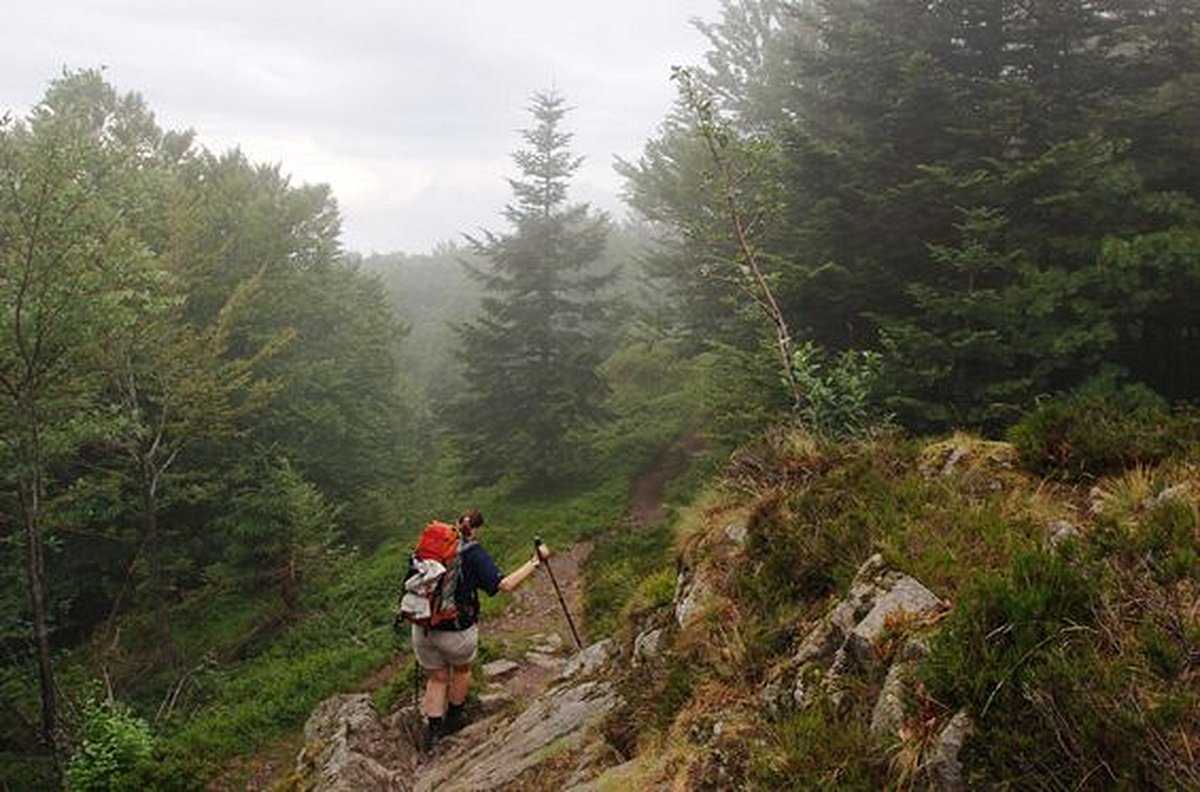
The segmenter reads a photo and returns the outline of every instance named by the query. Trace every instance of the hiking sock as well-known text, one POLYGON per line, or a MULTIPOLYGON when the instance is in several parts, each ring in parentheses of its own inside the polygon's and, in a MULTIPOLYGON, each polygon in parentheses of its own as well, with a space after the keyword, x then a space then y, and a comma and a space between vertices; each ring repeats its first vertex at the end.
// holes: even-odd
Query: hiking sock
POLYGON ((450 734, 456 732, 464 727, 468 721, 465 702, 458 704, 450 703, 445 715, 445 733, 450 734))
POLYGON ((422 748, 424 752, 430 752, 436 743, 444 734, 444 722, 442 717, 431 717, 427 718, 426 728, 423 741, 422 748))

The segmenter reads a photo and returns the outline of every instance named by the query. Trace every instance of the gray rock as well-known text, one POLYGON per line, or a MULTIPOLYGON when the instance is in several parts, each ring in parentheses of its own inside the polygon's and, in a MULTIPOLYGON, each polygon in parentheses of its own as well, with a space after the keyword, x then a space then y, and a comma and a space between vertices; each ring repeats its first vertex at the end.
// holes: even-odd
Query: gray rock
POLYGON ((547 634, 539 634, 532 637, 531 642, 533 651, 550 655, 557 654, 563 650, 565 644, 562 636, 557 633, 549 633, 547 634))
POLYGON ((877 598, 867 615, 853 628, 847 642, 859 662, 867 666, 874 661, 874 647, 884 632, 887 620, 904 613, 919 617, 931 616, 946 607, 942 601, 914 578, 902 574, 887 592, 877 598))
POLYGON ((659 628, 639 634, 634 642, 633 665, 639 666, 656 657, 660 652, 660 647, 665 630, 659 628))
POLYGON ((728 541, 736 545, 744 545, 748 535, 748 527, 745 522, 736 522, 728 525, 725 529, 725 536, 728 541))
POLYGON ((681 574, 677 582, 677 588, 675 614, 678 625, 682 628, 686 628, 703 610, 706 605, 713 600, 713 596, 710 585, 707 580, 699 576, 686 578, 681 574))
POLYGON ((1187 481, 1180 484, 1164 488, 1154 499, 1156 505, 1172 500, 1180 500, 1185 498, 1188 494, 1190 490, 1190 485, 1187 481))
POLYGON ((973 731, 973 723, 966 711, 960 711, 953 716, 939 734, 936 740, 927 753, 924 766, 932 788, 945 792, 962 792, 968 788, 963 775, 963 768, 959 755, 963 745, 973 731))
POLYGON ((558 657, 537 652, 530 651, 524 656, 524 660, 530 664, 546 670, 559 671, 565 664, 563 659, 558 657))
POLYGON ((819 684, 823 682, 820 667, 813 662, 801 667, 793 680, 791 702, 796 708, 801 709, 808 707, 814 701, 814 694, 817 690, 819 684))
POLYGON ((569 659, 559 675, 559 679, 569 679, 573 677, 590 675, 607 665, 611 658, 614 650, 614 645, 612 639, 606 639, 589 646, 569 659))
POLYGON ((488 713, 497 711, 512 702, 512 695, 502 686, 491 686, 485 691, 480 693, 478 696, 479 705, 483 712, 488 713))
POLYGON ((501 788, 526 770, 560 750, 566 750, 582 744, 588 730, 620 704, 621 699, 609 683, 602 681, 586 681, 579 684, 562 686, 539 698, 526 710, 508 724, 491 724, 487 734, 469 743, 465 738, 458 751, 446 754, 442 760, 428 768, 416 784, 416 790, 472 790, 501 788))
POLYGON ((840 709, 850 686, 847 679, 857 671, 859 666, 854 654, 844 646, 836 651, 832 663, 826 672, 822 680, 822 687, 835 708, 840 709))
POLYGON ((334 696, 320 703, 310 716, 304 727, 306 745, 297 760, 297 773, 303 781, 304 788, 320 792, 350 792, 363 789, 396 791, 405 789, 400 772, 391 770, 380 761, 396 751, 395 739, 387 735, 368 694, 334 696))
MULTIPOLYGON (((846 629, 835 616, 831 615, 825 618, 809 632, 792 658, 792 664, 801 665, 813 661, 828 662, 845 640, 846 629)), ((842 608, 841 603, 838 608, 842 608)))
POLYGON ((501 658, 490 662, 483 665, 481 670, 485 678, 490 679, 494 679, 508 675, 520 668, 519 664, 513 660, 501 658))
POLYGON ((1059 520, 1054 522, 1049 526, 1047 534, 1047 540, 1051 547, 1055 547, 1070 539, 1079 537, 1079 529, 1073 524, 1065 520, 1059 520))
POLYGON ((906 694, 912 679, 914 665, 902 662, 893 664, 889 670, 879 696, 873 709, 870 726, 870 732, 873 738, 886 745, 892 743, 898 736, 905 717, 904 704, 906 694))
POLYGON ((894 662, 918 663, 926 658, 930 651, 930 643, 928 635, 908 636, 896 656, 894 662))
POLYGON ((957 463, 969 453, 967 448, 961 445, 954 447, 942 467, 941 472, 941 476, 949 476, 953 473, 957 463))

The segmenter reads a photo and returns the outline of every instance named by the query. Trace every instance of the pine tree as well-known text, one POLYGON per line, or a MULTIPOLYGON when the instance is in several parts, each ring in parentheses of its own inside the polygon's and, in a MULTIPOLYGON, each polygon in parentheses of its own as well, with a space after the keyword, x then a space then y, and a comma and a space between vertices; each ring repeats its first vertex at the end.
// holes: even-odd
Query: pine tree
POLYGON ((485 232, 481 238, 467 238, 488 266, 479 268, 464 265, 485 290, 479 317, 458 327, 461 341, 461 359, 467 371, 466 383, 449 416, 462 442, 459 450, 468 471, 483 481, 509 476, 528 483, 545 483, 570 469, 574 454, 572 431, 601 417, 605 386, 597 372, 605 348, 604 322, 611 309, 602 289, 612 280, 613 272, 597 273, 593 265, 603 252, 609 229, 608 217, 584 204, 568 203, 569 180, 583 162, 569 150, 572 135, 560 127, 568 108, 559 93, 535 93, 529 109, 536 125, 521 132, 526 147, 512 155, 521 177, 509 180, 515 199, 503 212, 513 230, 504 234, 485 232))

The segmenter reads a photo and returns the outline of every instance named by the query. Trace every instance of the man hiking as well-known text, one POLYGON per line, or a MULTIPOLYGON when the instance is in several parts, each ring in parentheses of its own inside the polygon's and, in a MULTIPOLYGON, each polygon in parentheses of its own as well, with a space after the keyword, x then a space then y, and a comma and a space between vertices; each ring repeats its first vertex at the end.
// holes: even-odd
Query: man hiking
POLYGON ((510 574, 505 575, 477 540, 478 531, 484 524, 484 517, 477 509, 470 509, 457 519, 459 541, 454 598, 457 612, 453 617, 434 624, 413 623, 411 631, 412 646, 417 660, 428 676, 420 710, 427 722, 422 748, 429 752, 441 737, 461 729, 467 721, 465 706, 471 679, 471 666, 478 653, 479 590, 493 596, 500 592, 511 592, 527 579, 550 553, 547 546, 539 545, 534 556, 510 574))

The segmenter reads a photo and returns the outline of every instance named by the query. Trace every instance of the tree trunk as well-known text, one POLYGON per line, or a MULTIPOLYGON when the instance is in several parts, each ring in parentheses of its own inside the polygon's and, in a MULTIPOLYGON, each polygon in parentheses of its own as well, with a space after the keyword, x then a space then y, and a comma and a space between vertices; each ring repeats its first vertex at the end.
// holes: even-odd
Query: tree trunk
POLYGON ((26 546, 26 567, 33 633, 36 648, 41 696, 42 738, 47 746, 55 748, 57 731, 54 681, 46 614, 44 549, 41 522, 41 474, 35 473, 30 481, 25 481, 21 484, 26 546))
POLYGON ((160 647, 166 652, 169 659, 174 660, 174 650, 171 638, 167 591, 159 545, 159 527, 157 517, 157 496, 156 489, 157 479, 147 471, 143 476, 142 487, 144 550, 148 566, 148 579, 149 591, 153 604, 155 629, 160 641, 160 647))

